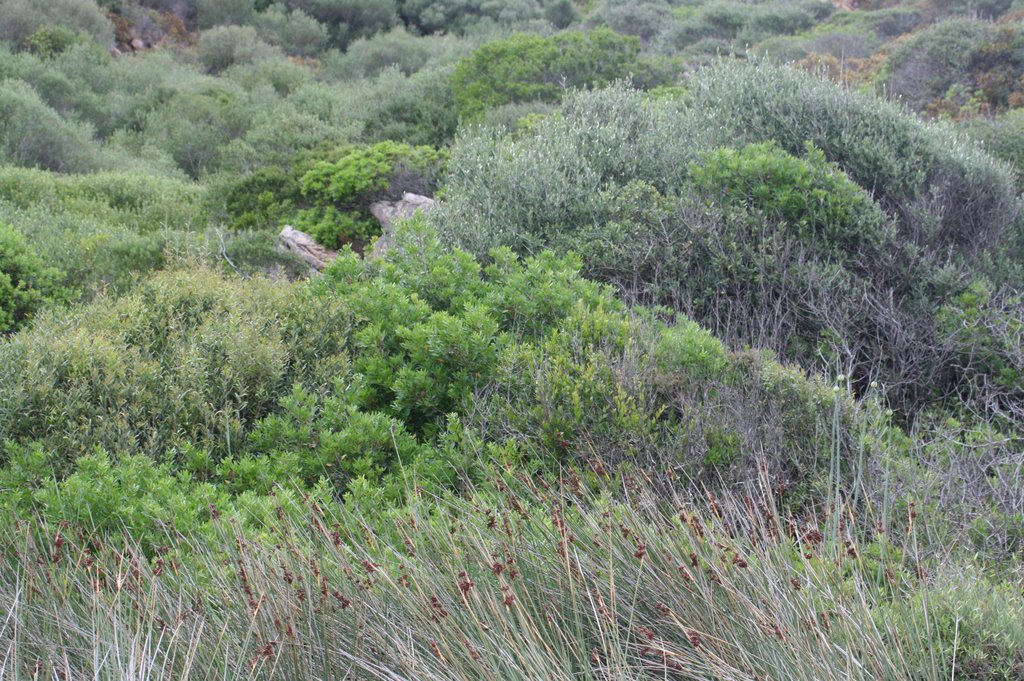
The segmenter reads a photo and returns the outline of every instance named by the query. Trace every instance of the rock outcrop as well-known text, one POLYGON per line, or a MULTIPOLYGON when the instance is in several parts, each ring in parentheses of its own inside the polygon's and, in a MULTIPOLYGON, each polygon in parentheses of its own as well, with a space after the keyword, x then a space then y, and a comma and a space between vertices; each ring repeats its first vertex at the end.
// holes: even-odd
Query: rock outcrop
POLYGON ((322 271, 326 265, 337 257, 337 253, 316 243, 311 236, 286 224, 279 236, 279 241, 284 250, 295 254, 308 264, 311 270, 322 271))
MULTIPOLYGON (((391 242, 393 227, 396 221, 413 217, 417 212, 430 210, 436 204, 432 198, 406 192, 401 201, 373 203, 369 210, 381 225, 382 233, 375 243, 368 257, 380 257, 386 252, 391 242)), ((320 272, 332 261, 337 258, 337 252, 326 248, 317 243, 311 236, 286 224, 279 235, 279 242, 282 249, 296 255, 306 263, 312 272, 320 272)), ((355 251, 362 253, 361 244, 352 244, 355 251)))
POLYGON ((393 202, 378 202, 371 204, 370 211, 381 225, 382 233, 374 245, 370 257, 379 257, 387 251, 391 241, 393 225, 397 220, 411 218, 419 211, 427 212, 435 205, 434 199, 424 196, 407 192, 403 196, 402 200, 393 202))

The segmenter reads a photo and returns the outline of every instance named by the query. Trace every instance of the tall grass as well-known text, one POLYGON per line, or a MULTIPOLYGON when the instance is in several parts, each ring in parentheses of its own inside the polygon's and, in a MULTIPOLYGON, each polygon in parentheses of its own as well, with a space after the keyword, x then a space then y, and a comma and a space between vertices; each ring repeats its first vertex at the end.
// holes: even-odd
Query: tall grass
POLYGON ((939 584, 877 527, 866 534, 848 503, 797 518, 784 515, 769 482, 724 496, 668 501, 638 477, 610 481, 594 470, 581 475, 568 471, 555 483, 503 474, 487 487, 460 499, 415 498, 404 510, 373 518, 345 507, 323 508, 310 500, 300 508, 281 509, 278 525, 243 530, 231 517, 218 519, 214 541, 179 538, 176 549, 147 556, 127 537, 104 540, 35 521, 7 522, 0 581, 0 678, 207 679, 326 678, 429 679, 950 679, 959 631, 940 625, 930 612, 939 584))

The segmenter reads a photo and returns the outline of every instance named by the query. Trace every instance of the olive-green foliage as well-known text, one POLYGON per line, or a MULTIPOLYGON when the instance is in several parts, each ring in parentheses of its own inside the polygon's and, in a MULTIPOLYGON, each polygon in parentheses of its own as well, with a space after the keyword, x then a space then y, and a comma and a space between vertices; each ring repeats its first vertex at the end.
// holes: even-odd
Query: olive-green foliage
POLYGON ((400 26, 386 32, 353 42, 343 54, 336 57, 326 67, 332 77, 349 79, 378 76, 388 66, 395 66, 406 76, 430 66, 450 63, 469 54, 475 45, 472 41, 451 36, 415 36, 400 26))
POLYGON ((922 7, 908 6, 861 12, 837 12, 827 20, 817 24, 809 30, 794 35, 778 36, 765 39, 754 46, 756 53, 768 55, 780 61, 799 61, 810 54, 821 55, 830 55, 838 59, 864 59, 872 56, 881 45, 897 37, 910 33, 928 21, 930 16, 922 7))
POLYGON ((828 160, 837 163, 857 184, 869 189, 883 208, 897 218, 904 237, 924 248, 940 250, 950 247, 969 251, 997 244, 1012 223, 1018 210, 1014 178, 1007 168, 945 127, 925 125, 897 108, 870 97, 847 92, 842 88, 793 69, 767 64, 743 64, 723 61, 701 71, 691 82, 692 105, 715 124, 719 139, 728 144, 775 140, 788 152, 798 154, 808 140, 823 151, 828 160))
POLYGON ((47 303, 64 300, 68 295, 60 287, 60 273, 53 268, 46 267, 42 261, 31 249, 21 234, 0 222, 0 334, 11 332, 24 324, 47 303))
POLYGON ((503 2, 482 2, 478 0, 399 0, 400 15, 406 23, 424 33, 445 32, 459 34, 490 29, 523 29, 531 23, 545 18, 558 28, 563 28, 574 19, 574 12, 567 12, 560 0, 507 0, 503 2))
POLYGON ((607 29, 598 29, 587 33, 575 31, 559 33, 548 38, 520 33, 507 39, 488 43, 457 65, 452 83, 460 113, 467 118, 479 117, 487 109, 507 103, 533 101, 557 102, 567 88, 601 87, 615 80, 634 76, 638 70, 639 42, 636 38, 618 35, 607 29))
POLYGON ((604 25, 620 34, 637 36, 646 45, 663 30, 672 17, 672 5, 665 0, 644 0, 637 2, 626 0, 603 0, 587 17, 586 26, 604 25))
POLYGON ((452 152, 445 203, 431 218, 450 237, 482 256, 493 245, 506 245, 523 254, 547 247, 582 253, 588 274, 616 283, 642 300, 658 300, 681 308, 729 342, 772 348, 793 359, 818 366, 840 366, 866 384, 873 378, 886 382, 895 405, 908 409, 948 390, 958 380, 935 323, 935 309, 964 286, 958 275, 979 252, 1000 250, 1016 214, 1015 178, 1004 166, 944 128, 927 126, 884 103, 847 92, 805 74, 775 66, 720 63, 696 73, 683 96, 648 101, 638 93, 618 88, 569 96, 559 112, 508 135, 485 129, 463 136, 452 152), (741 148, 711 151, 723 144, 741 148))
POLYGON ((218 26, 202 33, 197 46, 197 57, 208 73, 217 74, 237 64, 249 64, 267 60, 280 56, 280 52, 260 39, 256 29, 251 26, 218 26))
POLYGON ((136 275, 164 267, 167 262, 166 251, 188 243, 188 232, 164 231, 139 234, 124 226, 90 214, 37 204, 29 208, 19 208, 0 201, 0 218, 24 233, 31 246, 48 266, 58 268, 63 274, 62 282, 78 291, 82 299, 89 299, 98 291, 120 292, 132 287, 136 275))
POLYGON ((946 0, 939 2, 932 1, 934 8, 948 15, 960 15, 975 16, 985 19, 994 19, 1012 9, 1020 9, 1020 3, 1016 0, 946 0))
POLYGON ((132 284, 132 274, 160 268, 166 263, 165 250, 173 245, 184 246, 189 240, 189 233, 203 233, 208 219, 207 192, 199 186, 178 179, 123 172, 103 172, 86 175, 58 175, 37 169, 0 168, 0 215, 24 233, 40 257, 50 266, 62 270, 68 284, 87 296, 95 286, 121 292, 132 284))
POLYGON ((32 0, 3 0, 0 4, 0 41, 6 41, 21 49, 31 48, 33 35, 38 37, 40 29, 51 30, 60 28, 84 34, 105 48, 113 43, 113 28, 110 22, 94 0, 54 0, 41 4, 32 0))
POLYGON ((0 197, 11 205, 25 209, 42 204, 69 212, 75 212, 103 219, 141 233, 160 231, 165 228, 198 229, 205 227, 207 216, 205 209, 206 193, 204 187, 179 179, 114 171, 80 175, 60 175, 36 169, 0 168, 0 197))
POLYGON ((105 51, 86 45, 77 44, 47 59, 28 53, 11 54, 0 48, 0 72, 9 78, 25 80, 49 106, 66 116, 71 115, 94 126, 98 136, 105 139, 119 128, 137 129, 146 112, 159 103, 158 89, 180 84, 183 79, 197 77, 196 69, 175 63, 167 53, 151 54, 131 60, 115 60, 105 51))
MULTIPOLYGON (((408 473, 420 484, 449 487, 479 474, 481 452, 504 446, 505 456, 528 456, 541 468, 595 455, 612 464, 666 466, 706 480, 749 480, 758 470, 748 452, 756 445, 770 471, 806 492, 821 482, 833 415, 841 414, 840 451, 850 461, 852 404, 830 388, 756 354, 732 354, 691 321, 661 322, 649 311, 628 312, 605 287, 581 278, 578 259, 545 254, 522 261, 505 249, 495 250, 486 268, 465 252, 446 251, 426 225, 415 221, 400 228, 384 260, 368 261, 344 251, 319 279, 304 285, 225 279, 206 269, 156 274, 119 300, 100 300, 77 312, 46 317, 0 346, 0 437, 9 442, 7 480, 40 455, 56 480, 73 480, 82 458, 103 449, 113 462, 140 453, 171 468, 147 469, 158 485, 168 471, 184 471, 184 491, 196 480, 213 483, 233 496, 268 493, 277 485, 311 488, 323 480, 335 491, 354 489, 392 501, 403 495, 408 473)), ((69 501, 61 508, 80 519, 89 511, 69 501)), ((25 489, 44 489, 49 483, 37 478, 25 489)), ((84 460, 88 467, 106 466, 102 457, 84 460)), ((127 459, 127 476, 142 460, 127 459)))
POLYGON ((912 598, 894 603, 877 611, 874 617, 881 618, 896 616, 906 618, 911 629, 925 626, 923 621, 928 620, 927 628, 935 632, 933 640, 939 642, 935 654, 939 659, 955 661, 955 677, 967 681, 997 680, 1004 681, 1021 678, 1024 673, 1024 620, 1020 615, 1024 605, 1020 592, 1010 584, 997 582, 986 576, 976 567, 971 567, 965 572, 946 570, 935 577, 924 598, 912 598))
POLYGON ((354 40, 387 30, 398 22, 396 0, 288 0, 285 4, 290 10, 299 9, 328 27, 330 34, 330 45, 343 49, 354 40))
POLYGON ((149 143, 155 144, 169 153, 180 168, 193 178, 197 178, 208 172, 217 169, 222 160, 223 146, 244 134, 249 124, 252 111, 244 106, 244 96, 234 87, 221 86, 198 92, 177 92, 159 108, 152 111, 145 120, 145 134, 149 143))
POLYGON ((206 189, 178 179, 123 172, 103 172, 86 175, 59 175, 38 170, 4 167, 0 172, 0 189, 4 218, 22 230, 38 254, 50 265, 61 269, 68 285, 88 296, 94 286, 120 292, 131 285, 133 273, 160 268, 166 263, 165 250, 176 244, 183 247, 188 241, 188 232, 204 232, 209 216, 206 189))
POLYGON ((425 69, 405 78, 395 69, 386 69, 376 81, 373 88, 374 99, 368 102, 369 106, 362 124, 362 136, 366 142, 376 142, 388 140, 401 140, 410 145, 427 145, 440 148, 449 145, 455 137, 459 122, 459 114, 451 84, 451 77, 454 67, 450 65, 425 69))
POLYGON ((834 30, 859 31, 872 34, 881 40, 886 41, 912 32, 927 23, 932 17, 927 8, 913 3, 906 3, 902 5, 862 12, 836 12, 818 29, 827 32, 834 30))
POLYGON ((65 27, 58 26, 50 28, 41 28, 30 36, 26 42, 29 51, 45 59, 64 53, 74 45, 88 42, 88 36, 65 27))
POLYGON ((43 102, 36 91, 25 82, 16 80, 2 80, 0 84, 0 157, 5 163, 65 172, 84 172, 104 166, 104 159, 100 148, 92 136, 92 130, 87 126, 72 120, 66 120, 43 102))
POLYGON ((116 455, 139 452, 158 458, 173 457, 172 445, 191 444, 224 454, 242 445, 248 426, 275 406, 280 392, 301 381, 316 388, 325 384, 345 357, 339 354, 347 327, 343 311, 330 300, 316 303, 295 289, 258 280, 227 280, 204 268, 188 272, 165 272, 145 280, 121 300, 100 300, 77 312, 48 318, 0 346, 5 368, 1 387, 0 428, 4 438, 20 441, 39 440, 54 457, 56 471, 66 471, 73 460, 99 446, 116 455))
MULTIPOLYGON (((690 117, 673 106, 647 106, 641 93, 621 86, 568 96, 557 114, 533 120, 522 134, 505 135, 494 129, 475 129, 461 137, 453 149, 448 168, 446 200, 431 219, 441 232, 483 258, 494 245, 510 246, 516 252, 537 252, 550 243, 560 250, 572 250, 581 240, 574 231, 582 225, 601 226, 606 209, 602 191, 637 180, 651 183, 663 195, 684 182, 688 165, 706 142, 707 132, 692 124, 690 117)), ((649 202, 638 205, 639 210, 656 209, 656 204, 649 202)))
POLYGON ((980 142, 987 151, 1012 166, 1020 179, 1024 172, 1024 110, 1014 110, 993 118, 974 118, 964 121, 962 126, 972 138, 980 142))
MULTIPOLYGON (((675 19, 663 21, 656 37, 651 37, 656 49, 663 53, 681 54, 691 57, 708 57, 718 53, 743 52, 746 48, 773 36, 790 35, 807 30, 830 15, 833 9, 829 4, 810 0, 795 2, 780 1, 757 2, 737 2, 730 0, 714 0, 695 7, 677 10, 675 19)), ((615 17, 618 22, 624 18, 615 17)))
POLYGON ((243 25, 252 23, 255 13, 254 0, 194 0, 196 7, 196 21, 199 28, 206 29, 221 25, 243 25))
MULTIPOLYGON (((967 98, 974 96, 976 90, 981 91, 982 84, 975 79, 975 72, 985 58, 985 48, 996 41, 1000 28, 989 22, 965 19, 951 19, 926 28, 900 44, 887 59, 883 72, 879 77, 880 87, 915 110, 924 111, 934 101, 951 95, 967 98)), ((998 68, 1018 74, 1024 65, 1016 54, 1019 50, 1010 50, 1001 60, 998 68)))
POLYGON ((283 5, 274 4, 256 16, 252 23, 256 28, 261 38, 269 43, 278 47, 289 55, 312 56, 319 54, 326 45, 329 37, 327 27, 298 8, 288 12, 283 5))
POLYGON ((398 200, 405 191, 421 194, 432 194, 437 185, 445 155, 430 147, 417 147, 391 142, 381 142, 372 146, 356 147, 342 151, 336 161, 320 161, 300 178, 300 191, 312 205, 298 216, 298 223, 320 242, 332 248, 344 243, 365 244, 379 232, 379 226, 369 212, 369 204, 382 199, 398 200))

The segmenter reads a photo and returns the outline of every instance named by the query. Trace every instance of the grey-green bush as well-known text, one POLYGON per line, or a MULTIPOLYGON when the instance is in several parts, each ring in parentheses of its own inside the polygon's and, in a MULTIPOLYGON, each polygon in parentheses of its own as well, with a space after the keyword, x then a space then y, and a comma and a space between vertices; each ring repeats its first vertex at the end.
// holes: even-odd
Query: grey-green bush
POLYGON ((854 374, 863 387, 873 379, 884 381, 893 404, 909 411, 950 394, 959 376, 934 321, 937 306, 962 289, 964 272, 975 257, 1001 248, 1017 214, 1015 178, 1006 167, 946 128, 924 124, 887 103, 847 92, 802 73, 773 65, 719 63, 694 75, 683 98, 647 101, 642 94, 621 87, 570 96, 558 112, 507 135, 483 128, 466 133, 453 148, 445 202, 431 219, 451 238, 481 255, 496 244, 527 254, 546 247, 583 254, 587 273, 617 284, 632 295, 677 306, 732 344, 768 347, 803 363, 854 374), (813 216, 839 196, 848 196, 847 221, 813 216), (717 190, 700 179, 712 158, 717 190), (775 150, 758 151, 758 144, 774 140, 775 150))
POLYGON ((0 158, 7 163, 63 172, 86 172, 103 166, 103 157, 99 144, 92 138, 92 130, 87 126, 72 120, 66 120, 43 102, 36 91, 24 81, 4 80, 0 82, 0 158))
POLYGON ((105 48, 113 43, 113 26, 94 0, 48 0, 44 4, 33 0, 1 0, 0 5, 0 40, 9 42, 22 49, 28 47, 28 40, 39 30, 58 26, 84 33, 105 48))

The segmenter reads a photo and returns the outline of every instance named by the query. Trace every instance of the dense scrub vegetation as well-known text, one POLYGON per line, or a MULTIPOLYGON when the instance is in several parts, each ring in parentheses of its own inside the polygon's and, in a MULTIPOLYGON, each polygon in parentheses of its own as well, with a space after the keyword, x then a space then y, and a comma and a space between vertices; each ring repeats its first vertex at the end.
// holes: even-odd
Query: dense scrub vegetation
POLYGON ((1020 210, 1024 157, 1024 5, 1018 0, 592 0, 61 0, 0 2, 0 678, 570 678, 1024 679, 1024 217, 1020 210), (335 258, 319 274, 276 244, 285 223, 308 233, 335 258), (429 213, 383 228, 373 211, 409 192, 437 199, 429 213))

